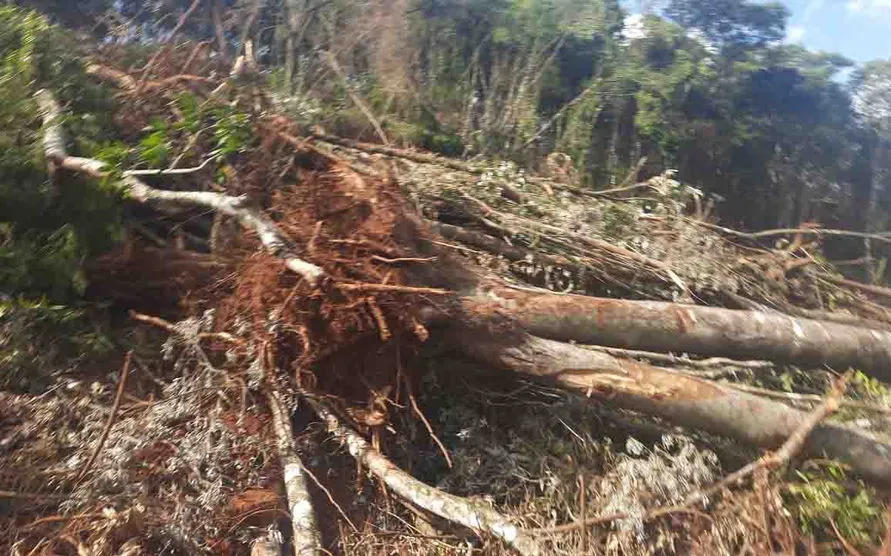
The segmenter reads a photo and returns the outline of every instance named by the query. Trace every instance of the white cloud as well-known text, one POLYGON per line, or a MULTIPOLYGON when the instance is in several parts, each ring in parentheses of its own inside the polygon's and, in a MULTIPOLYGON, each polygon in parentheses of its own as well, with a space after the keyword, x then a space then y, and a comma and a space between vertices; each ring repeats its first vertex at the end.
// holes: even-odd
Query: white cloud
POLYGON ((806 30, 804 26, 798 25, 791 25, 787 28, 786 41, 790 43, 797 43, 801 41, 806 34, 806 30))
POLYGON ((869 15, 891 15, 891 0, 848 0, 846 4, 846 8, 849 13, 869 15))
POLYGON ((638 13, 627 16, 624 21, 623 35, 628 40, 634 40, 641 39, 646 37, 646 29, 643 14, 638 13))

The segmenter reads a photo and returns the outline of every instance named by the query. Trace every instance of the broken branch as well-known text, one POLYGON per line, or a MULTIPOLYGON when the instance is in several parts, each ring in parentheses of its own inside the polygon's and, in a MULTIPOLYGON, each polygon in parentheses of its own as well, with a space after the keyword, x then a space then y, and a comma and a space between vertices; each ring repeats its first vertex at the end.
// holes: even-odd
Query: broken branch
MULTIPOLYGON (((317 285, 327 274, 319 267, 295 256, 291 242, 285 238, 273 221, 244 197, 235 197, 213 192, 190 191, 186 192, 162 190, 149 186, 134 176, 123 175, 121 182, 126 188, 129 198, 162 211, 175 213, 194 208, 210 209, 234 218, 244 227, 255 231, 266 250, 283 261, 288 269, 304 278, 312 286, 317 285)), ((46 157, 59 167, 96 178, 106 177, 105 164, 99 160, 69 156, 65 148, 65 136, 59 121, 62 111, 51 92, 45 89, 37 92, 36 97, 43 118, 44 148, 46 157)))
POLYGON ((113 426, 118 412, 126 383, 133 355, 132 350, 127 353, 121 370, 116 393, 114 400, 107 422, 91 455, 75 480, 75 483, 79 483, 90 471, 102 450, 113 426))
POLYGON ((272 425, 276 439, 276 445, 282 466, 285 489, 292 526, 293 536, 292 542, 295 556, 308 556, 317 554, 321 545, 320 535, 317 525, 303 469, 303 465, 296 451, 290 417, 276 391, 269 391, 266 396, 272 418, 272 425))
POLYGON ((348 448, 351 455, 397 495, 414 505, 439 517, 469 528, 477 532, 483 532, 500 539, 517 550, 520 554, 533 556, 543 553, 537 542, 501 514, 490 508, 463 498, 451 495, 424 484, 397 467, 373 447, 355 431, 341 424, 336 415, 322 404, 308 396, 304 397, 327 426, 329 431, 348 448))

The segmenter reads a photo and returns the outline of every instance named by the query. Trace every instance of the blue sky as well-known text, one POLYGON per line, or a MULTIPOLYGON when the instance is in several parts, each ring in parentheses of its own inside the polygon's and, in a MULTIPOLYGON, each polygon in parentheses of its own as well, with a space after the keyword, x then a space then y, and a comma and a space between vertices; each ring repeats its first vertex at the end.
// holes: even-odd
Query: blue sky
POLYGON ((786 39, 790 42, 801 43, 809 49, 836 52, 844 55, 858 62, 863 62, 879 58, 891 58, 891 0, 780 0, 790 8, 791 15, 786 39))
MULTIPOLYGON (((891 58, 891 0, 776 0, 786 5, 790 12, 786 40, 791 43, 800 43, 812 50, 839 53, 859 63, 882 58, 891 58)), ((658 9, 668 3, 668 0, 620 0, 621 4, 632 13, 639 13, 644 6, 658 9)), ((756 2, 765 0, 750 0, 756 2)))

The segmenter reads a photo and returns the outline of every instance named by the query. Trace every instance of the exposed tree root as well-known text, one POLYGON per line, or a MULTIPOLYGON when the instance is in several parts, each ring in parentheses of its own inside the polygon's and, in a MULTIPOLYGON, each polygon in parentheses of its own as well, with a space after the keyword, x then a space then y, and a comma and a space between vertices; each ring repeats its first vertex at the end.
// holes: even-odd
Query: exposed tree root
MULTIPOLYGON (((483 503, 445 493, 417 480, 390 461, 385 430, 396 430, 413 411, 453 472, 462 473, 461 450, 424 414, 412 389, 418 378, 399 365, 403 353, 417 354, 425 341, 433 349, 448 347, 494 369, 516 373, 626 409, 777 452, 763 457, 710 489, 697 492, 682 507, 656 508, 653 517, 690 508, 704 496, 762 469, 786 464, 798 454, 837 458, 865 480, 891 486, 891 443, 851 427, 821 421, 839 404, 859 410, 882 410, 832 394, 812 415, 766 397, 813 404, 824 400, 820 396, 786 395, 701 379, 740 369, 766 369, 781 361, 808 367, 829 365, 842 370, 855 366, 885 380, 891 379, 891 334, 880 324, 829 312, 821 321, 758 311, 736 311, 688 305, 593 298, 507 288, 504 280, 435 247, 441 236, 511 261, 574 270, 589 277, 622 276, 624 292, 643 275, 646 285, 659 287, 640 296, 662 298, 697 290, 697 267, 681 278, 672 270, 684 268, 661 247, 629 240, 620 246, 598 237, 620 237, 587 225, 585 208, 564 218, 549 219, 559 209, 538 211, 533 190, 496 183, 480 198, 463 182, 440 199, 458 220, 480 223, 505 239, 437 221, 426 226, 411 212, 396 179, 365 170, 347 160, 350 148, 416 162, 402 167, 444 172, 428 163, 479 176, 486 170, 429 154, 357 142, 319 133, 305 140, 292 135, 297 126, 283 117, 258 116, 262 146, 230 164, 251 177, 226 183, 232 192, 261 193, 275 220, 245 198, 205 191, 176 191, 154 188, 149 177, 196 175, 197 180, 215 157, 194 168, 111 172, 99 160, 69 156, 59 119, 62 111, 48 90, 36 94, 43 118, 45 156, 56 167, 96 179, 118 178, 131 199, 167 214, 209 209, 235 220, 258 237, 268 255, 249 242, 251 255, 216 269, 213 297, 202 290, 192 298, 188 357, 175 361, 176 373, 190 366, 212 369, 221 396, 229 396, 230 382, 242 387, 242 417, 253 387, 255 367, 278 370, 265 377, 265 399, 272 416, 249 434, 274 433, 285 486, 296 555, 322 551, 318 526, 307 490, 306 473, 316 481, 356 534, 361 534, 331 492, 308 471, 297 455, 286 395, 312 388, 345 407, 337 414, 310 394, 304 397, 352 456, 405 504, 501 541, 523 554, 542 554, 544 542, 483 503), (697 369, 704 374, 668 370, 622 358, 617 355, 697 369), (249 346, 263 345, 263 361, 257 362, 249 346), (335 157, 322 142, 347 147, 335 157), (711 359, 692 359, 667 353, 698 354, 711 359), (356 429, 342 423, 338 415, 350 415, 356 429), (509 213, 518 203, 524 204, 522 215, 509 213), (297 257, 302 252, 325 268, 297 257), (269 254, 284 260, 288 274, 269 254), (524 246, 509 244, 515 233, 524 246)), ((119 85, 122 102, 137 102, 155 88, 165 94, 210 80, 186 74, 147 81, 154 58, 140 80, 108 66, 90 66, 89 73, 119 85)), ((795 311, 786 272, 820 281, 812 269, 798 266, 813 261, 757 253, 780 270, 777 289, 786 288, 775 306, 795 311)), ((657 233, 677 237, 684 218, 670 207, 657 233)), ((582 479, 581 524, 601 523, 621 515, 594 518, 582 479)), ((746 279, 709 282, 723 303, 746 279)), ((617 190, 583 193, 591 198, 659 185, 631 185, 639 166, 617 190)), ((204 138, 176 136, 179 151, 201 151, 204 138)), ((131 313, 138 320, 178 334, 177 326, 160 318, 131 313)), ((641 235, 652 232, 642 216, 624 214, 641 235)), ((584 445, 591 434, 563 423, 584 445)), ((730 244, 715 233, 705 248, 730 244)), ((167 448, 148 445, 143 460, 167 448)), ((135 408, 167 402, 134 400, 135 408)), ((17 499, 17 486, 0 495, 17 499)), ((720 264, 732 265, 735 257, 724 257, 720 264)), ((192 243, 206 249, 202 236, 192 243)), ((227 245, 240 248, 240 236, 227 245)), ((268 452, 272 443, 258 442, 268 452)))

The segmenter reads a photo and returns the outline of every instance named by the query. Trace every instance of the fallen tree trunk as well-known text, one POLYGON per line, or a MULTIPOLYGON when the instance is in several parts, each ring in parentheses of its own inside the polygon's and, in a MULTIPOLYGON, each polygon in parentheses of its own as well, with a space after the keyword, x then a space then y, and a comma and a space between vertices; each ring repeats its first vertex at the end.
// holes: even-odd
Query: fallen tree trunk
POLYGON ((494 288, 480 299, 495 304, 532 334, 545 338, 611 347, 662 352, 688 353, 744 359, 770 360, 806 367, 828 366, 840 370, 854 367, 886 382, 891 382, 891 332, 751 311, 741 311, 662 302, 607 299, 573 295, 544 294, 505 288, 494 288))
MULTIPOLYGON (((727 386, 644 364, 615 358, 610 355, 555 341, 522 334, 505 337, 473 330, 461 330, 453 338, 458 349, 475 360, 495 368, 555 382, 558 386, 601 399, 614 406, 660 417, 682 426, 708 431, 766 449, 776 449, 801 426, 808 414, 778 402, 743 392, 727 386)), ((805 442, 804 453, 812 457, 828 456, 840 460, 865 479, 882 485, 891 485, 891 444, 858 430, 834 423, 823 423, 816 426, 805 442)))

